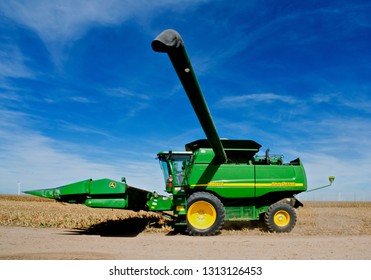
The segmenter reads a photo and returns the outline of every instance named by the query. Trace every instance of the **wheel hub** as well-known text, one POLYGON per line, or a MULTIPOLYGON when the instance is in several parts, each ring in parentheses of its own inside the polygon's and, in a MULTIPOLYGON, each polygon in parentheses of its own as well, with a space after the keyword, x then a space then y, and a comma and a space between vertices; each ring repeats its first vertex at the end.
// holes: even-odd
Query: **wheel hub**
POLYGON ((277 226, 283 227, 288 225, 290 221, 290 216, 288 212, 283 210, 279 210, 281 211, 277 211, 277 212, 274 216, 274 221, 277 226))
POLYGON ((199 201, 194 203, 190 206, 190 207, 187 213, 188 222, 194 227, 200 229, 206 229, 210 227, 215 223, 216 219, 216 211, 212 204, 209 203, 205 201, 199 201))

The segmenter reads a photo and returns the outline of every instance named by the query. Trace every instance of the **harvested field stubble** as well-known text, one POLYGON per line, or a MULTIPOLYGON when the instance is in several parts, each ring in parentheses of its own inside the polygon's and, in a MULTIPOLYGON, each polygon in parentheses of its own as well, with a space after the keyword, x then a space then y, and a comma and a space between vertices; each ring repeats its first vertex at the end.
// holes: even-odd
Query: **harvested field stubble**
POLYGON ((305 202, 303 208, 300 208, 297 213, 298 217, 298 224, 297 222, 298 231, 304 231, 303 233, 307 235, 371 235, 371 202, 305 202))
POLYGON ((146 228, 154 230, 158 230, 165 226, 165 218, 157 214, 143 211, 137 212, 127 210, 113 209, 90 208, 84 205, 76 204, 70 204, 60 203, 53 200, 26 196, 8 196, 0 195, 0 225, 7 226, 45 227, 67 228, 76 229, 93 229, 98 226, 106 225, 117 226, 124 221, 141 221, 144 230, 146 228))
MULTIPOLYGON (((58 203, 52 200, 26 196, 12 196, 0 195, 0 226, 52 227, 78 229, 84 229, 90 232, 110 230, 119 232, 129 227, 136 227, 138 231, 156 231, 169 232, 171 228, 167 219, 155 213, 142 211, 136 212, 126 210, 89 208, 84 205, 58 203)), ((371 202, 305 202, 303 207, 298 209, 297 213, 298 221, 291 235, 371 235, 371 202)), ((226 222, 222 234, 246 234, 259 235, 272 234, 265 231, 261 223, 257 222, 226 222)))

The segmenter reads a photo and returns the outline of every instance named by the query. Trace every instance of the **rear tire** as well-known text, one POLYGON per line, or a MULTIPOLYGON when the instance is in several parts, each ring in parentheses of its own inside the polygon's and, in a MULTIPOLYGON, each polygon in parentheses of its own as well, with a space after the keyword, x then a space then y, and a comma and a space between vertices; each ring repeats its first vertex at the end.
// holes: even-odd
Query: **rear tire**
POLYGON ((196 192, 189 197, 187 201, 187 216, 186 214, 187 222, 187 232, 191 235, 208 236, 217 234, 223 226, 224 222, 225 213, 223 205, 221 201, 214 195, 210 193, 204 192, 196 192))
POLYGON ((269 231, 271 232, 286 233, 291 231, 294 227, 297 219, 295 209, 290 205, 286 203, 280 203, 280 202, 271 205, 266 212, 264 218, 265 223, 269 231))

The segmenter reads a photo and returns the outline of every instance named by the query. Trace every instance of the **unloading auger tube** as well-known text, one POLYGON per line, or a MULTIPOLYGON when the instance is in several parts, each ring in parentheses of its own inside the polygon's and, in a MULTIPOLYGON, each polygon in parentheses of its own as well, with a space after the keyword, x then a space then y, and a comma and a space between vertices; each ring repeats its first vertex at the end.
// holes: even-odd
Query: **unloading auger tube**
POLYGON ((159 34, 152 42, 152 49, 157 52, 167 53, 189 99, 196 114, 208 140, 215 154, 215 160, 219 163, 223 163, 227 162, 227 157, 224 149, 215 127, 214 123, 196 77, 192 66, 184 46, 184 42, 178 32, 172 29, 168 29, 159 34))

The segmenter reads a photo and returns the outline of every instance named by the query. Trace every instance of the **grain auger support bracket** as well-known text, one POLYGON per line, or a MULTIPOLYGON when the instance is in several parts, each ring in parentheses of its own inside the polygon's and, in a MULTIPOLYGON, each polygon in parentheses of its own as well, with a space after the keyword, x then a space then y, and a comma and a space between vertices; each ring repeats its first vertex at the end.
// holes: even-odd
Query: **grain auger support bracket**
POLYGON ((335 177, 333 176, 329 176, 329 181, 330 183, 326 185, 312 189, 305 191, 308 192, 316 191, 318 190, 330 187, 330 185, 331 187, 335 179, 335 177))

